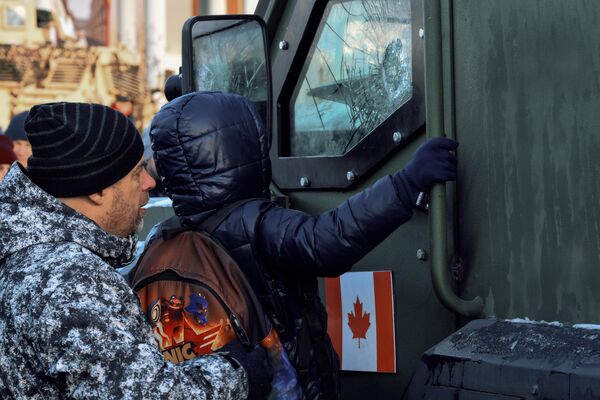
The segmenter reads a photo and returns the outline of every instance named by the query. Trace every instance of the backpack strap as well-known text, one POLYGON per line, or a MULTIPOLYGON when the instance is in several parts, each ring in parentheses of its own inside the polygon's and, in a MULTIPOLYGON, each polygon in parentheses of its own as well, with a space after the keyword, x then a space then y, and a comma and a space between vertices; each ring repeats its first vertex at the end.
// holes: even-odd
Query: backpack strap
MULTIPOLYGON (((218 245, 224 248, 212 235, 224 220, 237 208, 251 201, 256 200, 256 198, 251 198, 247 199, 244 199, 231 203, 225 205, 217 210, 206 219, 199 223, 197 229, 207 233, 215 242, 218 245)), ((271 328, 271 324, 269 320, 265 315, 265 311, 255 292, 255 290, 250 284, 245 274, 242 272, 240 276, 252 303, 254 308, 257 312, 256 316, 261 333, 265 336, 269 334, 271 328)))
POLYGON ((240 206, 255 199, 255 198, 241 200, 231 203, 225 205, 217 210, 207 218, 201 222, 200 222, 199 226, 200 230, 204 231, 212 235, 219 226, 233 211, 240 206))
POLYGON ((310 379, 309 375, 311 356, 316 361, 321 381, 321 390, 326 400, 334 400, 339 399, 338 380, 338 371, 331 363, 329 359, 330 348, 327 337, 326 327, 320 318, 316 307, 318 284, 316 279, 310 281, 306 280, 299 284, 303 320, 299 348, 298 376, 301 382, 305 383, 310 379))
MULTIPOLYGON (((218 209, 207 218, 195 227, 182 225, 179 217, 175 215, 161 222, 156 228, 157 233, 156 235, 152 235, 152 239, 161 238, 168 241, 182 232, 192 230, 200 230, 212 235, 221 223, 238 207, 255 199, 251 198, 252 199, 245 199, 230 203, 218 209)), ((151 241, 145 245, 147 248, 151 241)), ((154 227, 151 232, 154 233, 154 227)))
MULTIPOLYGON (((175 237, 176 235, 185 231, 190 230, 189 228, 183 226, 180 221, 178 216, 175 215, 161 222, 157 228, 158 235, 153 238, 159 237, 166 241, 171 239, 175 237)), ((147 246, 151 243, 148 243, 147 245, 147 246)))

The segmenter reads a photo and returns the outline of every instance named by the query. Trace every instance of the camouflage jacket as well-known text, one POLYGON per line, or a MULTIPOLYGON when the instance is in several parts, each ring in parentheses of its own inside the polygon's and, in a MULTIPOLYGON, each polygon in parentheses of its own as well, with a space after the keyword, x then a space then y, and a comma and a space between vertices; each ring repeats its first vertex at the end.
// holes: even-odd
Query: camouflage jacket
POLYGON ((108 234, 90 220, 66 206, 34 185, 18 165, 14 164, 0 186, 0 399, 35 399, 89 398, 100 399, 242 399, 247 397, 247 376, 243 369, 219 355, 204 356, 178 365, 165 362, 156 345, 151 330, 139 308, 137 297, 113 267, 131 258, 136 241, 135 237, 119 238, 108 234))

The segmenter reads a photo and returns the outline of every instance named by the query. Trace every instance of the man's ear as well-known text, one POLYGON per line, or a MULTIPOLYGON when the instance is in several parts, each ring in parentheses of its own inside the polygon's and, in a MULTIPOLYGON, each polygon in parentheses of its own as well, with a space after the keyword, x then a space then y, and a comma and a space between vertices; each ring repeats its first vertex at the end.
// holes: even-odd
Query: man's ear
POLYGON ((107 188, 106 188, 91 194, 87 196, 92 203, 99 206, 103 205, 107 201, 107 197, 108 193, 107 188))

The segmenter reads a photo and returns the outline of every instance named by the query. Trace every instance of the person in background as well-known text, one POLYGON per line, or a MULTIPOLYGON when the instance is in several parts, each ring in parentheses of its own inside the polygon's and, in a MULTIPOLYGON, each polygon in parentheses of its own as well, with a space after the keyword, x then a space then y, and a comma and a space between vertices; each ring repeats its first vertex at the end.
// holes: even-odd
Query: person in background
POLYGON ((13 144, 10 138, 0 134, 0 182, 4 178, 10 167, 13 162, 16 161, 16 157, 13 151, 13 144))
POLYGON ((176 365, 166 362, 158 349, 151 329, 140 309, 136 295, 114 268, 132 258, 143 219, 149 191, 156 184, 145 170, 142 160, 143 146, 139 133, 124 115, 103 105, 74 103, 53 103, 33 106, 24 124, 33 150, 27 170, 15 162, 0 185, 0 352, 0 399, 246 399, 250 393, 269 393, 270 384, 266 354, 262 347, 247 351, 240 346, 224 347, 219 353, 198 357, 192 361, 176 365))
POLYGON ((13 143, 13 151, 19 161, 26 169, 28 165, 28 159, 32 154, 31 146, 24 128, 24 123, 29 111, 25 111, 16 115, 11 119, 10 123, 5 132, 5 135, 11 139, 13 143))
POLYGON ((120 112, 130 119, 131 121, 135 123, 133 114, 134 110, 134 105, 132 101, 128 96, 118 95, 113 103, 112 103, 111 107, 115 110, 120 112))

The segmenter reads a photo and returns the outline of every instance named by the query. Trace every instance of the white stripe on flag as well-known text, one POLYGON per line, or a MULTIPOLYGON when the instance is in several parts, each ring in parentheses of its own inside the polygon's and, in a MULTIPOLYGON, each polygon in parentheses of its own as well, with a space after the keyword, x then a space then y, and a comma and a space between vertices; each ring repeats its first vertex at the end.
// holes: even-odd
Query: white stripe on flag
POLYGON ((341 294, 342 320, 342 366, 343 370, 377 371, 377 343, 374 286, 373 272, 356 272, 342 275, 340 278, 341 294), (349 324, 349 313, 353 313, 355 317, 360 319, 364 322, 368 318, 369 326, 365 334, 366 339, 362 338, 358 339, 353 337, 353 332, 349 324), (355 306, 357 299, 362 305, 362 311, 361 315, 356 315, 355 306), (366 313, 370 314, 367 318, 366 313))

